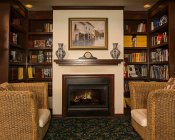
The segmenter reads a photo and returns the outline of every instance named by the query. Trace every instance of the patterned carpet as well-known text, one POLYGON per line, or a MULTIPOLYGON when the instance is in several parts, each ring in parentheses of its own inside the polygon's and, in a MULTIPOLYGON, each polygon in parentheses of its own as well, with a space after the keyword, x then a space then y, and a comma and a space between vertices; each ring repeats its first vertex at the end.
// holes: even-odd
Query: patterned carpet
POLYGON ((53 118, 50 125, 49 129, 46 135, 44 140, 141 140, 140 136, 135 132, 131 126, 130 118, 131 117, 127 115, 119 117, 111 118, 62 118, 53 118))

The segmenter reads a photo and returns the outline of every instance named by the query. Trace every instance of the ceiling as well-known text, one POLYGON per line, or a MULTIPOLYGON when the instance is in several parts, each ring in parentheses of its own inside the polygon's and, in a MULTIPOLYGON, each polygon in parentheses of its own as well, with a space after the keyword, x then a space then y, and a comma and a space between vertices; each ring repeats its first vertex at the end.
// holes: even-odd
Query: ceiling
POLYGON ((27 4, 31 4, 34 6, 28 10, 34 11, 51 10, 52 10, 52 6, 124 6, 124 10, 137 11, 144 11, 149 9, 144 9, 143 6, 145 4, 151 4, 151 5, 155 4, 158 0, 18 0, 21 1, 24 5, 27 4))

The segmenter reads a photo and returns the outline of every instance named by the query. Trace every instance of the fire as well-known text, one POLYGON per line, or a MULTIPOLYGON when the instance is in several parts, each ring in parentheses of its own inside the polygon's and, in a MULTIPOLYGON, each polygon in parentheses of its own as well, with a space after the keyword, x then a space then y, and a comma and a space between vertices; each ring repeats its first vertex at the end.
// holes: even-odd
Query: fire
POLYGON ((83 100, 92 99, 92 92, 90 91, 85 91, 84 93, 78 96, 75 96, 74 101, 74 102, 78 102, 83 99, 83 100))

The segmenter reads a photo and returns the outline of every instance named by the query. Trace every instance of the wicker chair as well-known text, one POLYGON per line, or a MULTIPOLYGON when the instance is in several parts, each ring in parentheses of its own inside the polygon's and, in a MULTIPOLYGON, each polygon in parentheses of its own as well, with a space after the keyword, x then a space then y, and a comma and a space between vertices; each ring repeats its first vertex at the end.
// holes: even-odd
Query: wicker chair
POLYGON ((131 82, 129 83, 131 102, 131 114, 133 110, 140 109, 147 109, 147 114, 146 116, 147 124, 145 127, 141 126, 138 122, 133 119, 132 114, 131 115, 131 121, 132 125, 134 128, 140 135, 143 139, 148 140, 175 140, 175 90, 171 89, 171 90, 164 89, 165 86, 166 88, 167 83, 163 82, 131 82))
POLYGON ((0 91, 0 140, 42 140, 44 137, 48 129, 51 116, 50 112, 48 109, 48 84, 46 83, 15 83, 11 84, 7 84, 7 91, 0 91), (42 119, 44 118, 46 123, 41 126, 42 122, 40 121, 41 117, 42 119), (42 111, 47 109, 47 113, 43 115, 42 111), (47 120, 46 118, 47 115, 47 120))

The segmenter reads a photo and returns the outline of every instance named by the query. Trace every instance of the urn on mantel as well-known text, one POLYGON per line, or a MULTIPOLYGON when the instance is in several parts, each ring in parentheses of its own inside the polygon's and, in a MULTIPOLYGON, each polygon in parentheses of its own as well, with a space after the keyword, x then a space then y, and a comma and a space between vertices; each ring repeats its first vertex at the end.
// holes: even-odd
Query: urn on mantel
POLYGON ((56 51, 56 55, 59 60, 64 58, 66 54, 65 50, 63 48, 63 43, 58 43, 58 50, 56 51))
POLYGON ((113 48, 110 53, 113 59, 118 59, 120 55, 120 52, 118 48, 118 43, 113 43, 113 48))

